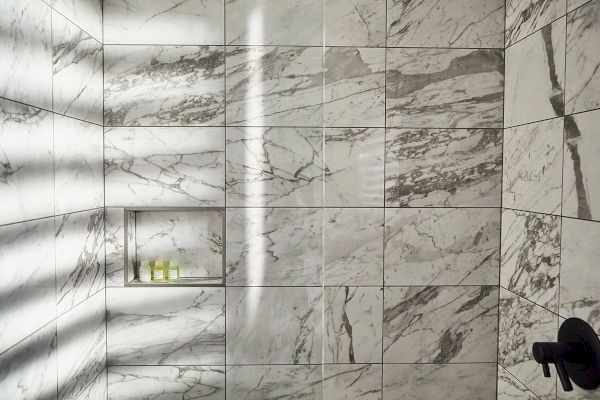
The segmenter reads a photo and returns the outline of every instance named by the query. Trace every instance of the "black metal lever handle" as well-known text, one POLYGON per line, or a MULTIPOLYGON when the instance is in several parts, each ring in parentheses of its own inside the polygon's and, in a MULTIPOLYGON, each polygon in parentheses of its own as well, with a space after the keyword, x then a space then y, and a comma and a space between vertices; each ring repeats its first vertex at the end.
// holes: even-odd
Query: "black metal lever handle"
POLYGON ((573 386, 572 386, 570 378, 563 362, 558 360, 555 364, 557 371, 557 373, 561 382, 563 388, 565 392, 573 391, 573 386))

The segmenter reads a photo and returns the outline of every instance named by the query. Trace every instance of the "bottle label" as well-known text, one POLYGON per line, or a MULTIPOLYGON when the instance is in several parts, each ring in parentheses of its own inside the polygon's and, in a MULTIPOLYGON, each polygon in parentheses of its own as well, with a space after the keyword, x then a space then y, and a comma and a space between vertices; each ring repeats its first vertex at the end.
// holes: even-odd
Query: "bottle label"
POLYGON ((140 270, 139 273, 140 281, 144 282, 148 282, 152 279, 150 279, 150 274, 148 270, 140 270))
POLYGON ((155 270, 154 275, 154 279, 157 280, 157 279, 160 280, 164 279, 164 274, 162 270, 155 270))
POLYGON ((178 279, 178 271, 175 269, 170 269, 168 272, 168 279, 170 280, 174 280, 178 279))

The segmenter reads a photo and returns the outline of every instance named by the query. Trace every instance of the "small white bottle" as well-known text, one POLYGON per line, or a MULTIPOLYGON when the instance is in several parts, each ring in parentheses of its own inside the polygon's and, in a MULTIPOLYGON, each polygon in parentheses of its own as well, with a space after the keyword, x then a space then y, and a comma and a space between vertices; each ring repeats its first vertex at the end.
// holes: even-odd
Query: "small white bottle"
POLYGON ((141 265, 138 270, 138 274, 140 281, 144 283, 148 283, 151 282, 151 269, 149 261, 142 261, 141 265))

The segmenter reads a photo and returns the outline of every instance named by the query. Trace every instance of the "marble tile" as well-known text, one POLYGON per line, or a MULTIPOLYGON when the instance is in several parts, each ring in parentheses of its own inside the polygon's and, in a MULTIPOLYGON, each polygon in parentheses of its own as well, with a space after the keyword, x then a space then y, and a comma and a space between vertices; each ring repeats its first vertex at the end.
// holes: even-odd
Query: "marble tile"
POLYGON ((103 117, 103 49, 102 44, 77 27, 57 12, 53 12, 52 34, 53 68, 53 110, 58 113, 67 115, 102 125, 103 117))
POLYGON ((253 287, 249 288, 227 287, 227 306, 227 330, 227 364, 320 364, 322 359, 322 311, 323 301, 321 288, 296 287, 253 287))
POLYGON ((124 234, 124 224, 125 218, 123 208, 105 207, 105 243, 106 263, 105 267, 106 271, 106 287, 123 287, 125 283, 124 280, 124 245, 125 241, 124 234))
POLYGON ((227 368, 226 398, 231 399, 258 400, 277 400, 281 399, 306 400, 323 400, 322 379, 322 367, 305 365, 272 365, 268 366, 235 366, 227 368))
POLYGON ((532 392, 501 366, 498 366, 498 387, 497 400, 512 400, 516 399, 527 400, 539 400, 539 398, 532 392))
POLYGON ((357 364, 355 365, 324 365, 324 375, 323 390, 324 398, 328 400, 382 400, 382 379, 383 369, 382 365, 374 364, 357 364))
POLYGON ((583 219, 600 220, 600 182, 597 178, 597 172, 600 167, 598 156, 600 152, 600 137, 597 133, 597 128, 600 123, 600 110, 565 117, 565 135, 563 181, 562 210, 563 215, 583 219))
POLYGON ((366 207, 382 207, 384 199, 384 168, 385 134, 384 128, 333 128, 325 130, 325 181, 324 185, 325 195, 324 200, 327 207, 343 206, 366 207))
POLYGON ((105 293, 102 291, 75 307, 57 319, 57 334, 58 348, 57 352, 58 364, 58 400, 76 399, 106 366, 106 330, 105 307, 105 293))
POLYGON ((386 209, 385 248, 385 284, 397 286, 420 285, 497 285, 499 273, 500 221, 500 211, 496 209, 386 209))
POLYGON ((498 323, 498 288, 489 286, 471 286, 421 287, 405 287, 385 288, 383 323, 383 352, 384 362, 416 363, 431 363, 435 364, 477 362, 496 362, 498 323))
MULTIPOLYGON (((227 100, 227 126, 309 126, 314 127, 323 126, 323 49, 314 47, 227 47, 227 76, 226 80, 227 100)), ((296 36, 301 34, 288 28, 282 31, 292 33, 296 36)), ((230 0, 234 3, 239 3, 243 0, 230 0)), ((283 4, 293 0, 278 1, 283 4)), ((260 3, 266 2, 271 0, 261 0, 260 3)))
POLYGON ((136 400, 141 398, 148 399, 167 400, 190 399, 225 400, 225 371, 223 367, 181 366, 109 366, 108 400, 136 400))
POLYGON ((565 0, 543 0, 539 1, 533 0, 506 0, 506 23, 505 42, 507 47, 535 32, 566 14, 566 4, 565 0))
POLYGON ((107 400, 108 392, 107 370, 105 368, 92 382, 89 386, 82 391, 77 400, 107 400))
POLYGON ((325 19, 325 28, 324 32, 326 45, 339 46, 363 46, 376 47, 385 46, 386 14, 386 0, 327 0, 324 5, 325 19))
POLYGON ((446 206, 444 207, 458 206, 499 207, 501 194, 502 148, 502 129, 389 129, 386 136, 386 175, 385 179, 386 205, 403 207, 446 206))
POLYGON ((0 51, 3 61, 0 65, 0 74, 3 78, 0 84, 0 96, 6 98, 50 110, 52 106, 52 56, 51 33, 51 8, 42 1, 14 1, 3 1, 0 5, 0 35, 2 39, 0 43, 0 51))
POLYGON ((172 287, 148 288, 133 287, 129 288, 107 288, 107 297, 108 361, 109 365, 223 365, 225 346, 225 290, 221 288, 198 288, 172 287), (167 324, 170 329, 163 329, 167 324))
POLYGON ((566 76, 567 82, 565 94, 566 102, 566 113, 573 113, 600 108, 600 51, 597 46, 600 39, 600 5, 597 1, 593 1, 569 14, 567 18, 566 64, 566 76))
POLYGON ((0 98, 0 198, 4 199, 0 214, 0 224, 5 224, 54 215, 53 125, 53 117, 51 113, 0 98))
POLYGON ((557 313, 560 260, 561 225, 560 217, 510 210, 504 210, 502 216, 502 239, 500 284, 510 291, 557 313))
POLYGON ((0 227, 0 265, 2 265, 4 283, 1 285, 0 294, 0 354, 56 317, 55 290, 55 273, 54 256, 55 252, 54 233, 54 218, 48 218, 0 227))
POLYGON ((532 343, 538 341, 555 341, 558 328, 558 316, 543 308, 502 288, 500 294, 500 322, 498 352, 498 363, 523 384, 535 393, 541 399, 546 400, 554 399, 556 394, 555 380, 545 378, 541 373, 541 367, 533 358, 531 351, 532 343))
POLYGON ((595 222, 562 218, 562 242, 560 286, 560 303, 559 314, 564 317, 578 317, 586 321, 600 334, 600 301, 597 290, 600 286, 600 275, 597 264, 600 259, 600 249, 598 245, 600 241, 600 223, 595 222))
POLYGON ((182 127, 180 128, 116 128, 105 130, 105 168, 106 206, 224 206, 225 189, 224 184, 224 128, 198 128, 182 127))
POLYGON ((153 0, 104 0, 103 10, 104 22, 104 44, 149 44, 172 45, 224 45, 224 0, 195 0, 175 1, 153 0))
POLYGON ((557 391, 557 400, 596 400, 600 399, 600 395, 597 390, 586 390, 576 385, 573 385, 573 391, 569 392, 563 391, 560 387, 560 382, 559 384, 559 388, 557 391))
POLYGON ((507 129, 504 133, 504 142, 503 155, 504 159, 502 201, 504 207, 550 214, 561 214, 563 132, 563 118, 554 119, 507 129))
POLYGON ((561 19, 545 27, 517 44, 506 49, 505 54, 506 65, 505 104, 505 117, 504 122, 506 127, 518 125, 564 115, 565 108, 564 104, 565 44, 565 18, 561 19))
POLYGON ((226 35, 226 43, 236 45, 281 45, 318 46, 322 45, 323 27, 323 0, 227 0, 225 13, 226 35))
POLYGON ((195 126, 222 125, 224 118, 224 55, 222 47, 210 46, 147 46, 105 45, 104 110, 104 122, 106 126, 195 126))
POLYGON ((434 0, 421 0, 413 1, 393 0, 388 2, 387 19, 387 46, 402 47, 429 47, 488 48, 503 48, 504 16, 504 0, 460 0, 451 2, 434 0))
POLYGON ((382 363, 381 349, 383 297, 383 289, 376 287, 346 287, 324 288, 325 303, 324 308, 325 327, 324 346, 324 363, 382 363))
POLYGON ((325 79, 324 100, 325 125, 331 127, 381 127, 385 125, 385 49, 348 47, 328 47, 325 52, 324 81, 325 79))
POLYGON ((383 281, 383 241, 384 209, 348 208, 339 209, 325 209, 324 244, 324 280, 325 286, 381 286, 383 281))
POLYGON ((227 286, 321 286, 322 280, 323 240, 322 213, 321 209, 245 208, 247 209, 226 209, 226 260, 227 286))
POLYGON ((49 0, 49 2, 55 9, 75 23, 97 40, 102 42, 102 29, 103 25, 102 16, 102 0, 49 0))
POLYGON ((387 49, 386 105, 387 127, 434 128, 493 128, 502 126, 503 115, 504 67, 502 50, 434 49, 387 49))
POLYGON ((0 355, 0 392, 5 399, 32 400, 56 400, 57 396, 56 323, 52 322, 23 341, 0 355))
POLYGON ((496 363, 479 363, 477 364, 416 365, 394 365, 390 364, 384 365, 383 394, 383 399, 398 399, 431 400, 435 399, 454 400, 488 400, 496 398, 496 363))
POLYGON ((54 186, 55 214, 63 214, 96 208, 104 206, 104 172, 103 155, 104 151, 103 136, 103 128, 97 125, 59 115, 54 115, 54 165, 55 179, 54 186))
POLYGON ((104 236, 104 216, 103 209, 92 210, 55 217, 56 241, 56 300, 58 314, 62 314, 74 306, 98 292, 105 284, 104 236))
POLYGON ((226 149, 227 153, 226 166, 226 193, 228 206, 321 206, 323 185, 322 180, 323 169, 322 152, 323 133, 319 128, 265 128, 259 127, 241 128, 229 127, 227 131, 226 149))
POLYGON ((583 5, 594 0, 567 0, 567 11, 570 12, 583 5))

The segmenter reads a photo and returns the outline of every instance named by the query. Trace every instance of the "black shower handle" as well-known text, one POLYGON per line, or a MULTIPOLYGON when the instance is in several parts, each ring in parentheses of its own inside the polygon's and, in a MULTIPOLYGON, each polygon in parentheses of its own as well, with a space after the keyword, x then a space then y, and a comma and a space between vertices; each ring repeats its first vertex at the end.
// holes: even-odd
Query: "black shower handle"
POLYGON ((572 391, 573 387, 571 383, 569 375, 565 367, 564 362, 578 363, 585 361, 585 349, 582 349, 578 343, 544 342, 538 342, 533 344, 532 351, 535 360, 542 365, 543 373, 545 377, 551 377, 549 363, 554 363, 564 391, 572 391))

